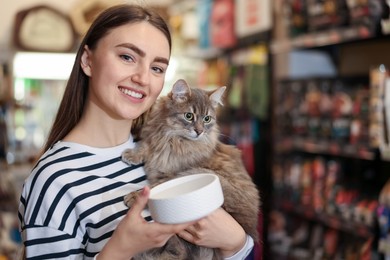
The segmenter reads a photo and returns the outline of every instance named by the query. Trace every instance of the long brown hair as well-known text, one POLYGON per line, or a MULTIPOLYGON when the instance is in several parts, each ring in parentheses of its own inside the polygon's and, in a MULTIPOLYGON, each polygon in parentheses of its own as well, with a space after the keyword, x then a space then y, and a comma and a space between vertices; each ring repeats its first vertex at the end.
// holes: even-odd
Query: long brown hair
MULTIPOLYGON (((172 42, 169 29, 165 21, 157 12, 138 5, 123 4, 111 7, 101 13, 94 21, 84 37, 79 47, 71 73, 65 89, 64 94, 48 137, 42 152, 46 151, 57 142, 65 137, 75 126, 81 118, 88 93, 88 82, 89 78, 84 73, 81 68, 80 64, 85 44, 92 50, 95 49, 99 41, 111 30, 115 28, 126 24, 146 21, 162 32, 166 36, 171 51, 172 42)), ((132 124, 138 126, 139 122, 136 121, 132 124)), ((142 115, 139 120, 142 120, 142 115)))

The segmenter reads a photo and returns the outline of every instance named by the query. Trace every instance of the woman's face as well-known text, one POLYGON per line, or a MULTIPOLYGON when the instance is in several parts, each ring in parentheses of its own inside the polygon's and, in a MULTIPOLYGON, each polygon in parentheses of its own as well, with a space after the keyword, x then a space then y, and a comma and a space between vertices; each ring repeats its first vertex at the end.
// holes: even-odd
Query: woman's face
POLYGON ((156 100, 162 89, 170 55, 169 44, 164 34, 147 22, 142 22, 138 23, 128 24, 116 28, 112 30, 104 37, 99 41, 95 49, 91 51, 86 45, 81 61, 82 70, 90 77, 89 82, 89 94, 87 106, 97 107, 102 112, 115 119, 135 119, 149 108, 156 100))

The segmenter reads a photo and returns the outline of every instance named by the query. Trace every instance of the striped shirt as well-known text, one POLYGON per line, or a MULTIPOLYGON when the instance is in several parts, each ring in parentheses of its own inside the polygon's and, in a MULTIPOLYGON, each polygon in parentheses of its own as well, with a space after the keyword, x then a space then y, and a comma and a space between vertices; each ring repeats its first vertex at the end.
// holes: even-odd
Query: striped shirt
MULTIPOLYGON (((23 238, 27 259, 93 259, 101 250, 111 236, 119 222, 124 216, 128 209, 123 201, 123 197, 130 192, 141 189, 148 183, 142 166, 130 166, 121 161, 121 153, 128 148, 133 148, 135 144, 131 136, 126 143, 115 147, 107 148, 96 148, 69 142, 58 142, 42 156, 24 183, 19 206, 19 216, 21 233, 23 238)), ((247 235, 246 245, 237 253, 228 260, 244 259, 249 254, 253 247, 253 239, 247 235)), ((144 211, 143 216, 147 220, 151 219, 148 213, 144 211)))
POLYGON ((143 168, 139 166, 131 167, 121 161, 121 154, 124 149, 134 147, 134 143, 131 137, 126 143, 112 148, 95 148, 70 142, 59 142, 43 155, 24 184, 19 206, 19 216, 22 235, 25 245, 27 259, 91 259, 99 252, 110 237, 118 223, 124 216, 128 209, 123 201, 123 197, 130 192, 140 189, 146 185, 146 178, 143 168))

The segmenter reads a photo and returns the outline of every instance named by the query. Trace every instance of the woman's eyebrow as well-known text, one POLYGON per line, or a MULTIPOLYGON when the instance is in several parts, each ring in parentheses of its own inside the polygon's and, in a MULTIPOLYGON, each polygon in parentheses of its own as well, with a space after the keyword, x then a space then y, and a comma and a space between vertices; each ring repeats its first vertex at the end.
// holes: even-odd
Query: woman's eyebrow
MULTIPOLYGON (((139 55, 139 56, 144 57, 146 56, 146 53, 141 49, 135 45, 130 43, 124 43, 116 45, 116 47, 122 47, 130 49, 139 55)), ((169 60, 167 58, 161 57, 157 57, 153 60, 156 62, 164 63, 168 65, 169 64, 169 60)))
POLYGON ((116 47, 122 47, 127 48, 132 50, 140 56, 143 57, 145 57, 146 53, 138 47, 133 44, 129 43, 124 43, 116 45, 116 47))
POLYGON ((161 57, 157 57, 153 60, 156 62, 165 63, 163 64, 169 65, 169 60, 165 58, 161 57))

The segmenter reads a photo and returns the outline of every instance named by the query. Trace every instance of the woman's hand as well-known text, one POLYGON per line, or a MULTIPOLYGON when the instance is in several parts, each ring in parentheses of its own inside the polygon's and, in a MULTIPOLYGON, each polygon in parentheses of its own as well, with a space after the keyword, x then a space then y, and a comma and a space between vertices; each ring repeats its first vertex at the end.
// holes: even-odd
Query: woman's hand
POLYGON ((233 255, 241 249, 245 245, 246 239, 246 233, 238 222, 229 214, 221 208, 219 208, 208 216, 200 220, 196 223, 188 227, 179 233, 178 234, 180 237, 194 244, 211 248, 219 248, 225 258, 233 255))
POLYGON ((190 223, 171 225, 145 221, 141 214, 147 203, 150 191, 149 187, 145 187, 143 191, 122 221, 121 221, 110 239, 99 254, 97 259, 110 259, 108 260, 124 259, 128 260, 137 254, 152 248, 163 246, 171 236, 182 231, 190 225, 194 225, 194 222, 190 223))

